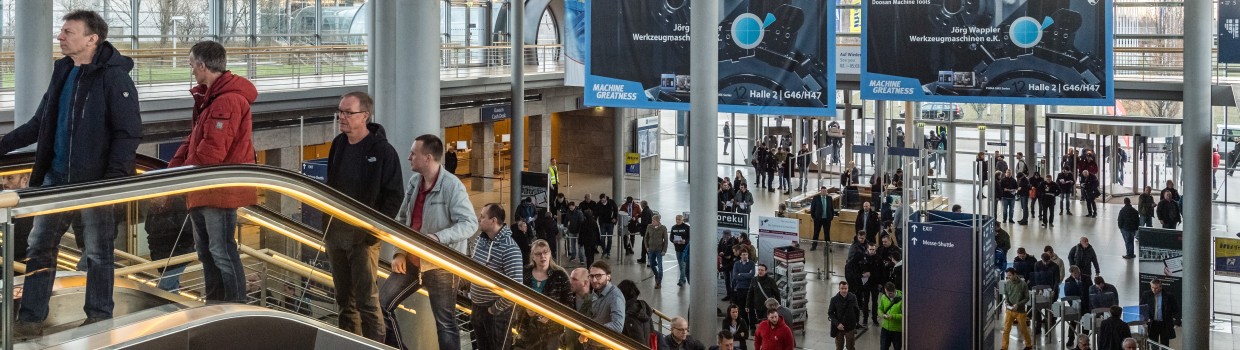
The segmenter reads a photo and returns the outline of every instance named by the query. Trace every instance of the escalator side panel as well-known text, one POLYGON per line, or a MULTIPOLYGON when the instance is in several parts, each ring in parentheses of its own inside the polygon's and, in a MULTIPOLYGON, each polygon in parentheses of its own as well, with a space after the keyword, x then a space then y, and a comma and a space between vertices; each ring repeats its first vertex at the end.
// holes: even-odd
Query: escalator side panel
MULTIPOLYGON (((243 317, 207 323, 190 328, 183 332, 176 332, 185 334, 186 344, 175 348, 193 350, 246 349, 314 349, 318 330, 311 326, 269 317, 243 317)), ((336 347, 340 349, 356 348, 356 342, 350 342, 352 346, 336 347)))

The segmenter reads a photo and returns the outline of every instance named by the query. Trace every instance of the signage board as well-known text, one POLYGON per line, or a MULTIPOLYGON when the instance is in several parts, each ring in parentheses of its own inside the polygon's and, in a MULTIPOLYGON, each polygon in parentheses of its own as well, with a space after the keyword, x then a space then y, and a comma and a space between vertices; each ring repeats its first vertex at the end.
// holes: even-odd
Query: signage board
MULTIPOLYGON (((719 33, 718 103, 720 112, 809 116, 832 116, 836 113, 835 62, 835 1, 801 0, 759 1, 751 0, 710 0, 720 2, 721 20, 718 26, 703 29, 719 33)), ((628 0, 624 1, 587 1, 587 51, 585 86, 586 105, 594 106, 658 109, 689 110, 693 84, 690 75, 690 0, 628 0)))
POLYGON ((963 2, 954 4, 924 0, 873 0, 864 2, 861 13, 863 17, 862 50, 861 99, 928 102, 1115 106, 1114 77, 1112 0, 1100 0, 1049 2, 1014 0, 999 2, 963 2))

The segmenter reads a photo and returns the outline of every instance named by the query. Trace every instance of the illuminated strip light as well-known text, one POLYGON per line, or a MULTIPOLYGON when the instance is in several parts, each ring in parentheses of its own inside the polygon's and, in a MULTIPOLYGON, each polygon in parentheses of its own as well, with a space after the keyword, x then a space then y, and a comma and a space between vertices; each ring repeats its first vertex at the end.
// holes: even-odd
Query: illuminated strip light
POLYGON ((325 247, 323 244, 309 240, 305 237, 299 234, 290 231, 281 225, 269 221, 259 216, 239 211, 240 216, 263 227, 276 232, 282 234, 316 250, 325 252, 325 247))
MULTIPOLYGON (((498 295, 505 296, 514 303, 548 317, 558 323, 606 346, 613 348, 624 348, 621 344, 606 338, 599 334, 586 330, 584 326, 535 303, 510 291, 499 288, 494 282, 485 280, 435 254, 424 247, 420 247, 397 237, 391 233, 382 231, 372 225, 329 205, 324 201, 287 187, 255 182, 238 182, 227 184, 213 184, 173 189, 163 192, 102 201, 92 203, 53 208, 14 216, 18 218, 51 214, 140 200, 211 189, 224 188, 249 187, 271 190, 298 200, 361 229, 372 232, 376 237, 418 257, 469 281, 474 284, 493 291, 498 295)), ((314 271, 310 273, 322 274, 314 271)))

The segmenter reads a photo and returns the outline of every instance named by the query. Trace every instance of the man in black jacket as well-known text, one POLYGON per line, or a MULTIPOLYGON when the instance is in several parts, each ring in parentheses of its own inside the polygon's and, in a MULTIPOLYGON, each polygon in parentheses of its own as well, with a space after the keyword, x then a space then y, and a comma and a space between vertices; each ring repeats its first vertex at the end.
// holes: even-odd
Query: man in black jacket
POLYGON ((604 194, 600 193, 599 198, 595 205, 594 213, 597 219, 602 237, 603 255, 604 259, 610 258, 610 254, 616 226, 618 214, 618 208, 616 203, 604 194))
POLYGON ((1087 280, 1091 277, 1090 270, 1091 264, 1095 273, 1101 275, 1100 267, 1098 261, 1097 255, 1090 242, 1087 237, 1081 237, 1079 244, 1075 246, 1069 251, 1068 258, 1068 262, 1069 266, 1077 266, 1082 269, 1082 273, 1087 280))
POLYGON ((1096 175, 1089 172, 1089 170, 1083 170, 1081 176, 1082 192, 1082 196, 1086 203, 1087 212, 1086 217, 1097 217, 1096 199, 1100 196, 1101 192, 1099 191, 1100 181, 1096 175))
POLYGON ((870 202, 862 202, 862 210, 857 215, 854 226, 854 232, 865 231, 866 235, 867 241, 872 242, 877 242, 877 238, 876 236, 881 227, 879 214, 873 210, 870 202))
POLYGON ((846 347, 850 350, 855 349, 855 341, 856 331, 861 315, 860 304, 855 294, 849 294, 849 284, 846 280, 839 282, 839 291, 837 295, 832 297, 829 306, 828 315, 831 327, 830 332, 831 337, 836 338, 836 349, 842 349, 846 347))
POLYGON ((1058 186, 1060 201, 1060 208, 1059 215, 1063 215, 1063 213, 1066 209, 1068 215, 1072 215, 1070 204, 1071 204, 1071 198, 1074 191, 1075 183, 1074 177, 1070 168, 1063 168, 1056 179, 1056 183, 1058 186))
POLYGON ((1125 259, 1131 259, 1135 257, 1134 252, 1134 238, 1140 226, 1140 216, 1136 208, 1132 207, 1130 198, 1124 198, 1124 206, 1121 210, 1118 217, 1118 227, 1123 237, 1127 254, 1122 257, 1125 259))
POLYGON ((1170 340, 1176 337, 1174 327, 1180 322, 1180 305, 1177 298, 1168 292, 1163 290, 1162 281, 1154 278, 1150 283, 1150 290, 1142 293, 1139 300, 1140 305, 1144 305, 1149 307, 1142 309, 1146 312, 1145 317, 1148 321, 1149 340, 1165 345, 1170 345, 1170 340))
POLYGON ((1174 193, 1164 190, 1163 195, 1163 200, 1156 206, 1156 214, 1158 219, 1162 225, 1162 228, 1174 230, 1182 220, 1181 209, 1178 203, 1174 199, 1174 193))
MULTIPOLYGON (((1016 223, 1020 225, 1026 225, 1028 224, 1030 195, 1030 191, 1033 187, 1026 174, 1026 172, 1018 172, 1016 176, 1017 186, 1016 198, 1020 205, 1022 212, 1021 219, 1016 223)), ((1018 160, 1020 156, 1018 152, 1018 160)))
POLYGON ((1019 185, 1016 179, 1012 176, 1012 172, 1010 170, 1006 170, 1003 175, 1003 178, 999 180, 998 186, 1000 191, 999 196, 1003 203, 1003 222, 1008 223, 1015 223, 1013 216, 1015 201, 1018 194, 1019 185))
MULTIPOLYGON (((67 13, 57 39, 65 57, 55 62, 51 81, 32 119, 0 138, 0 155, 36 143, 35 160, 29 181, 29 187, 49 187, 133 175, 136 148, 143 137, 137 92, 129 75, 134 61, 122 55, 107 41, 108 25, 97 12, 81 10, 67 13)), ((56 254, 61 235, 74 223, 83 227, 84 257, 79 267, 86 271, 85 314, 89 323, 111 318, 114 304, 112 296, 114 277, 113 248, 116 232, 111 205, 82 210, 38 216, 28 240, 27 271, 43 271, 27 277, 16 325, 17 337, 24 338, 39 336, 48 313, 48 305, 56 272, 56 254)))
POLYGON ((1102 321, 1098 331, 1098 349, 1103 350, 1122 350, 1122 346, 1123 340, 1132 336, 1129 326, 1122 318, 1123 308, 1117 305, 1111 306, 1109 311, 1110 317, 1102 321))
POLYGON ((820 188, 818 195, 814 196, 811 202, 811 213, 814 229, 814 233, 812 238, 811 251, 816 250, 820 236, 820 232, 825 231, 825 240, 830 240, 830 235, 831 223, 836 214, 833 200, 827 193, 827 188, 824 186, 820 188))
POLYGON ((1054 227, 1053 223, 1055 214, 1054 209, 1055 199, 1059 191, 1059 186, 1053 182, 1051 176, 1047 175, 1044 181, 1037 187, 1037 191, 1039 206, 1039 217, 1042 227, 1054 227))
MULTIPOLYGON (((1072 265, 1069 269, 1069 276, 1064 281, 1064 298, 1075 297, 1079 299, 1078 310, 1078 314, 1083 315, 1089 308, 1090 303, 1088 290, 1090 286, 1089 280, 1084 278, 1079 267, 1072 265)), ((1072 344, 1075 337, 1075 332, 1069 332, 1069 337, 1068 344, 1072 344)), ((1077 321, 1069 321, 1069 328, 1075 329, 1077 321)))
MULTIPOLYGON (((389 217, 395 217, 401 205, 404 191, 401 166, 395 148, 387 141, 384 128, 379 124, 371 122, 374 100, 364 92, 351 92, 342 96, 335 113, 341 134, 334 138, 329 152, 326 185, 389 217)), ((333 283, 336 287, 336 302, 339 308, 338 326, 343 330, 380 342, 385 340, 385 330, 376 281, 380 243, 379 239, 368 232, 331 217, 325 216, 326 251, 331 262, 333 283)))

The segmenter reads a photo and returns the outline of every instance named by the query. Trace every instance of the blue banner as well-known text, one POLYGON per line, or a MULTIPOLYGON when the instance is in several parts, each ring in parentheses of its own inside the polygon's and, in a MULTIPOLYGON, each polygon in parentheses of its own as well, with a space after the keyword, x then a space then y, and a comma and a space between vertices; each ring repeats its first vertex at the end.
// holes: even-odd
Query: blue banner
MULTIPOLYGON (((721 0, 722 20, 717 28, 706 29, 719 31, 719 112, 807 116, 834 116, 836 107, 834 1, 808 0, 721 0)), ((692 80, 689 74, 690 61, 689 0, 628 0, 624 1, 587 1, 587 45, 585 103, 590 106, 657 109, 689 110, 692 80)))
POLYGON ((861 98, 870 100, 926 101, 933 102, 1114 106, 1112 0, 1061 1, 1057 2, 1020 0, 1002 1, 944 2, 901 0, 870 0, 863 4, 861 98))
POLYGON ((1218 0, 1218 18, 1217 23, 1218 27, 1217 31, 1218 35, 1218 63, 1240 63, 1240 0, 1218 0))

